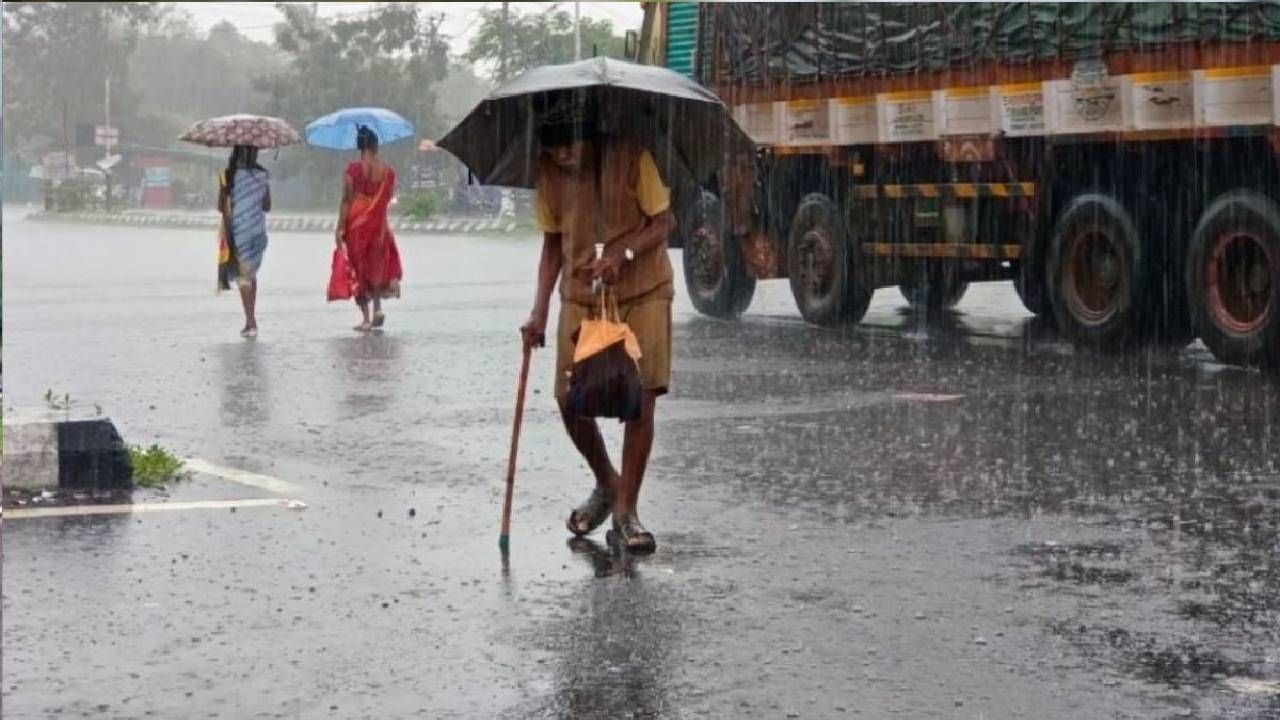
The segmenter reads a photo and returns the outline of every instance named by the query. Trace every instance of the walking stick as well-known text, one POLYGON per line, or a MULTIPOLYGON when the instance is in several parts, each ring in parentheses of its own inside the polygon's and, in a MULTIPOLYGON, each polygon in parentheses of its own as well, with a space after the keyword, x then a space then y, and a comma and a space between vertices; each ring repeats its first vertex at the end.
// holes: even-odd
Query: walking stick
POLYGON ((509 532, 519 434, 520 434, 528 374, 532 349, 531 344, 525 342, 523 350, 523 356, 518 385, 515 415, 513 425, 508 467, 499 541, 499 548, 504 555, 509 551, 509 532))

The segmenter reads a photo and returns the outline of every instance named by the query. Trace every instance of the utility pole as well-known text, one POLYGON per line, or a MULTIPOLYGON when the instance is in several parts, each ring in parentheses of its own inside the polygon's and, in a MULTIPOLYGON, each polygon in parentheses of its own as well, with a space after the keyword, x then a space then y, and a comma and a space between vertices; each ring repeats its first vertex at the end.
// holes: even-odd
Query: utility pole
POLYGON ((509 3, 505 1, 502 4, 502 17, 501 50, 500 67, 499 76, 502 82, 506 83, 507 77, 508 45, 508 38, 510 33, 509 20, 509 3))
POLYGON ((105 107, 106 135, 104 144, 105 148, 104 164, 105 180, 105 203, 107 212, 111 212, 112 200, 112 188, 111 184, 112 166, 109 162, 112 154, 114 129, 111 122, 110 102, 111 98, 111 79, 109 75, 105 78, 105 107))
POLYGON ((70 172, 69 144, 68 123, 68 102, 64 97, 63 104, 63 124, 64 158, 64 176, 69 176, 70 172))
POLYGON ((574 60, 577 61, 581 60, 581 43, 580 20, 580 2, 574 1, 574 25, 575 43, 574 60))

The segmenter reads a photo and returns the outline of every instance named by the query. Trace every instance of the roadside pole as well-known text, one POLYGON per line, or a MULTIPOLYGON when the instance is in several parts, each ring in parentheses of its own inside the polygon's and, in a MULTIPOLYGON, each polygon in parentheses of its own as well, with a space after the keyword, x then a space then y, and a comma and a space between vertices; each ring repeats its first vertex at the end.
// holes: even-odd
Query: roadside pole
MULTIPOLYGON (((106 161, 111 157, 113 146, 113 128, 111 120, 111 80, 109 74, 105 80, 105 123, 107 130, 104 144, 105 152, 103 165, 107 165, 106 161)), ((105 175, 105 206, 108 213, 112 211, 112 168, 108 166, 103 168, 105 175)))

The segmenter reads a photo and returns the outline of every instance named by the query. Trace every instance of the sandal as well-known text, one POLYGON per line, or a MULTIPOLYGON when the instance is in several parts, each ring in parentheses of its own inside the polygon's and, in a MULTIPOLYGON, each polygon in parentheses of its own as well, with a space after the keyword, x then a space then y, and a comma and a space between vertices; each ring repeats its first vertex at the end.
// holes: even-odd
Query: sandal
POLYGON ((374 314, 373 319, 371 326, 373 328, 381 328, 385 323, 386 318, 385 313, 379 312, 374 314))
POLYGON ((610 515, 614 499, 614 494, 611 490, 597 486, 592 492, 588 499, 576 508, 572 510, 566 524, 567 529, 576 536, 580 537, 589 534, 600 526, 610 515))
POLYGON ((622 546, 629 552, 635 554, 645 554, 654 552, 656 548, 656 541, 653 535, 645 529, 635 514, 624 517, 621 521, 615 516, 613 522, 613 533, 622 546))

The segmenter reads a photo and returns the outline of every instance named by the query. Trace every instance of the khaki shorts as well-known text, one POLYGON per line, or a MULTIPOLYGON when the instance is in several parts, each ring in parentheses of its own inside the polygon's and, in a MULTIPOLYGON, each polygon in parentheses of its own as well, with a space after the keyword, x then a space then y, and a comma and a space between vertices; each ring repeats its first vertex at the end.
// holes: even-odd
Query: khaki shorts
MULTIPOLYGON (((637 338, 642 353, 639 362, 641 379, 645 389, 661 396, 668 391, 670 379, 672 326, 671 316, 672 300, 659 294, 651 294, 618 305, 621 320, 628 324, 637 338)), ((563 404, 567 396, 570 371, 573 363, 574 343, 571 338, 584 320, 593 316, 599 309, 562 300, 557 329, 557 354, 555 388, 556 398, 563 404)))

